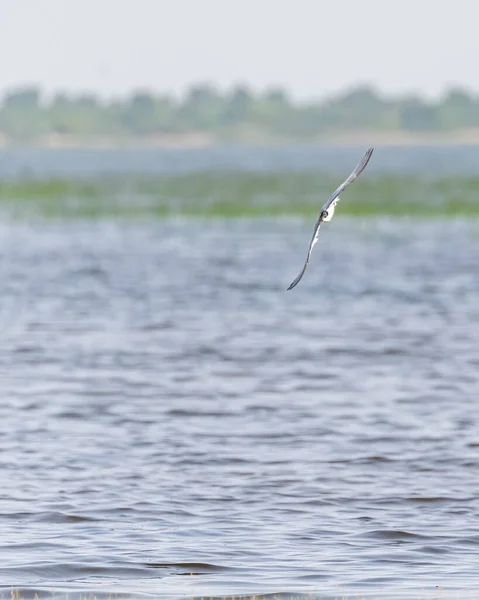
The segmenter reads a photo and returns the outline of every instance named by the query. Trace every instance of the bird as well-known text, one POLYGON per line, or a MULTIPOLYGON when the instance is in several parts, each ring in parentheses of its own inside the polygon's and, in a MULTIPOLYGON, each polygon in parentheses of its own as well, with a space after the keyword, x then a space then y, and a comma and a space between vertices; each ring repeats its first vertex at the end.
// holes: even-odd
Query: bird
POLYGON ((317 241, 320 227, 323 222, 329 222, 332 218, 334 214, 336 205, 340 198, 340 194, 360 175, 367 165, 375 148, 370 147, 356 167, 348 177, 334 192, 321 209, 318 219, 315 224, 312 238, 309 247, 307 256, 303 268, 287 289, 288 291, 294 288, 302 278, 305 272, 309 262, 313 248, 317 241))

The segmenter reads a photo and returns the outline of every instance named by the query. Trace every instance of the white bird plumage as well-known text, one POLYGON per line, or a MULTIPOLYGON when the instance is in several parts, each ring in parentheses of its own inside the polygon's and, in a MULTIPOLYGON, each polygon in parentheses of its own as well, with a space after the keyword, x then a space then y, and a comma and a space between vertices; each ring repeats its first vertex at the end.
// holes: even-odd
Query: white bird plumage
POLYGON ((323 222, 327 222, 331 220, 334 214, 336 205, 340 198, 339 197, 342 192, 360 175, 367 165, 375 148, 369 148, 360 162, 348 177, 335 191, 321 209, 318 219, 315 225, 306 260, 302 269, 298 276, 293 281, 287 289, 290 290, 296 286, 303 276, 308 265, 313 248, 317 241, 320 227, 323 222))

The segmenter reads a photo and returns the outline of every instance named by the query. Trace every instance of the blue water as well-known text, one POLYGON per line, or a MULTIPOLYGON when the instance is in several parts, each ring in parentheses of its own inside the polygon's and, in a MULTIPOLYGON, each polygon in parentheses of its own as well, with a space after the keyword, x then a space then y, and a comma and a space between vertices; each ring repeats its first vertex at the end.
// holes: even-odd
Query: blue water
MULTIPOLYGON (((0 230, 0 519, 0 597, 10 597, 12 588, 19 597, 96 598, 274 597, 281 598, 476 598, 479 587, 479 224, 463 220, 424 222, 350 219, 339 215, 323 229, 306 274, 294 291, 285 290, 302 265, 313 225, 296 219, 214 220, 174 219, 130 222, 5 223, 0 230)), ((178 170, 182 153, 147 152, 130 163, 122 152, 93 152, 80 166, 72 155, 40 152, 4 154, 3 169, 20 172, 21 161, 46 176, 83 169, 85 174, 106 169, 161 169, 161 156, 176 156, 178 170)), ((309 160, 325 168, 334 161, 325 151, 314 151, 309 160)), ((205 168, 215 151, 198 152, 190 168, 205 168)), ((281 150, 264 153, 261 164, 280 165, 281 150)), ((438 161, 439 150, 422 159, 423 172, 438 161)), ((376 168, 394 168, 377 152, 376 168)), ((406 160, 401 148, 394 169, 406 160)))
MULTIPOLYGON (((291 171, 318 170, 341 175, 355 164, 367 148, 362 146, 348 148, 304 145, 270 148, 234 146, 200 149, 21 149, 0 151, 0 178, 33 178, 95 176, 100 175, 174 173, 215 170, 253 171, 291 171)), ((434 146, 390 147, 378 147, 368 168, 368 173, 412 173, 434 176, 439 174, 474 175, 479 172, 479 146, 434 146)))

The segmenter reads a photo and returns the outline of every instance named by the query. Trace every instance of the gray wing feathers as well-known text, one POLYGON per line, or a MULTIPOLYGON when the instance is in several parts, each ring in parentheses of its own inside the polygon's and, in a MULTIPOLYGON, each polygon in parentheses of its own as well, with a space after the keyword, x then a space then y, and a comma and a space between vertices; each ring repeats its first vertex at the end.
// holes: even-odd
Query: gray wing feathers
POLYGON ((319 218, 315 226, 313 234, 308 251, 308 253, 303 267, 301 271, 287 289, 290 290, 296 286, 299 282, 303 276, 305 272, 309 262, 313 247, 317 239, 317 235, 320 228, 321 222, 321 218, 319 218))
POLYGON ((326 210, 337 197, 360 175, 367 165, 370 159, 373 152, 374 148, 369 148, 361 160, 353 171, 343 183, 338 187, 325 204, 322 210, 326 210))

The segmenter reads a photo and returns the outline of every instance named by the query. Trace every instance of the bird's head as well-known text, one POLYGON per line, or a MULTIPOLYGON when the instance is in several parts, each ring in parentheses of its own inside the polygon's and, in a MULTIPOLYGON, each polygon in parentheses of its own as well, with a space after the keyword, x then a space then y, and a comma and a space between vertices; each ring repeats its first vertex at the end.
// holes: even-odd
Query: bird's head
POLYGON ((329 214, 327 210, 323 210, 321 214, 321 221, 328 221, 329 214))

